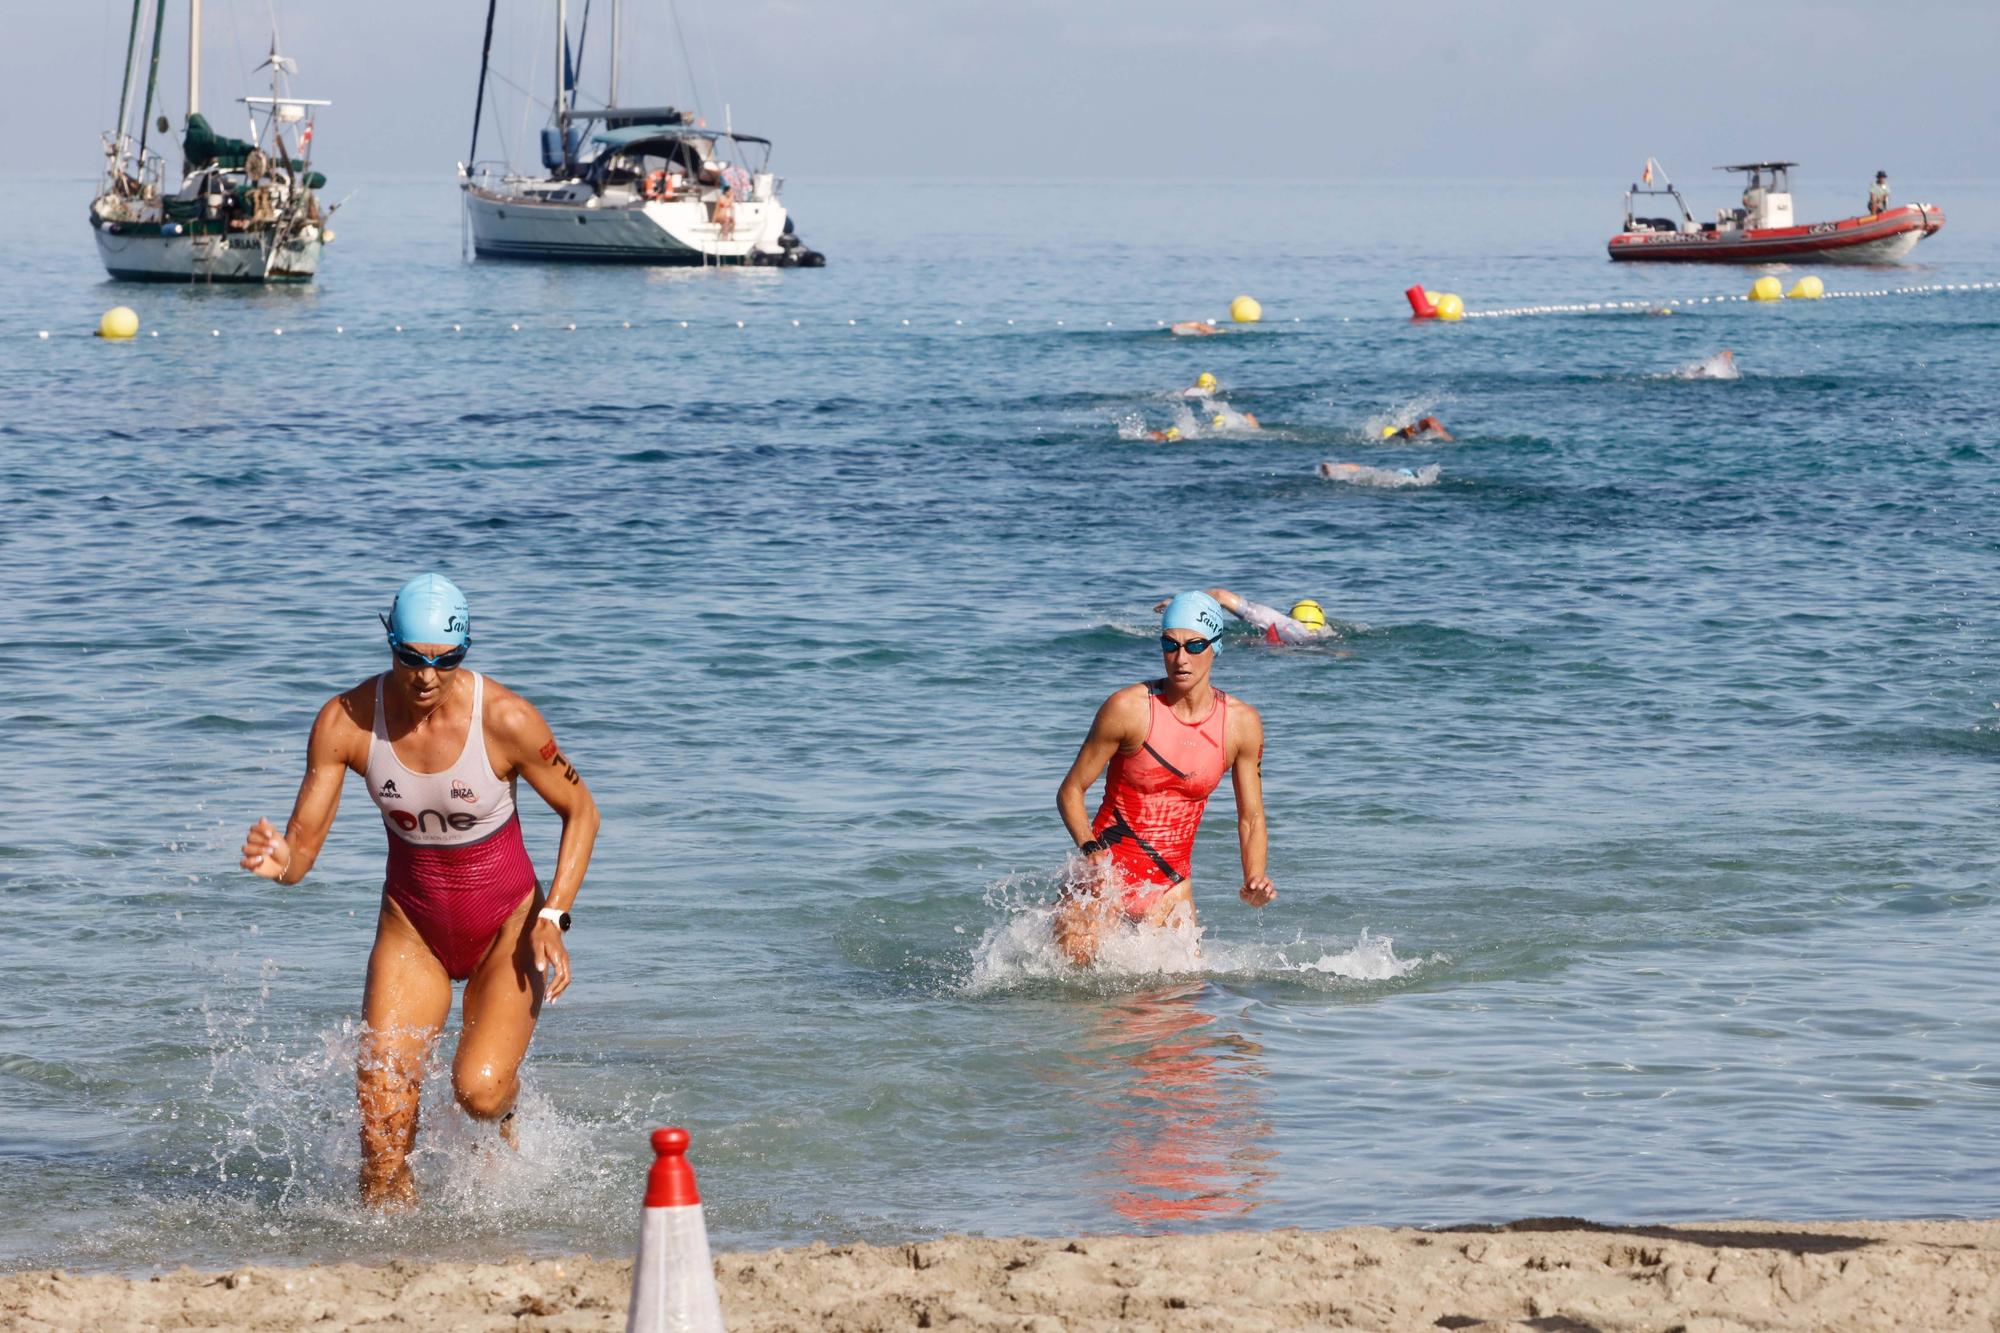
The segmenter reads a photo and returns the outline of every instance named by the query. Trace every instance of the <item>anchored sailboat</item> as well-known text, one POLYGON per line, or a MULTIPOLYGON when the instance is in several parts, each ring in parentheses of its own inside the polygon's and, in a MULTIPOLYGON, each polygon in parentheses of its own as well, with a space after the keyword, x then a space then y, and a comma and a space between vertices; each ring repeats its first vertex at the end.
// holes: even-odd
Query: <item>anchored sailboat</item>
POLYGON ((762 137, 709 128, 701 117, 669 106, 618 105, 619 0, 612 0, 609 89, 605 107, 584 110, 577 106, 576 71, 582 51, 571 51, 567 0, 556 0, 556 84, 552 123, 541 133, 541 176, 517 173, 506 163, 481 163, 477 151, 498 0, 490 0, 470 154, 458 171, 473 251, 480 258, 685 265, 747 264, 786 267, 823 267, 825 259, 799 241, 779 194, 783 184, 767 167, 772 143, 762 137))
POLYGON ((322 208, 316 193, 326 182, 310 165, 314 110, 330 102, 291 96, 288 83, 297 63, 279 53, 275 34, 269 57, 259 69, 270 69, 270 94, 237 99, 248 109, 249 139, 220 136, 201 111, 202 0, 189 0, 188 114, 182 139, 183 165, 178 189, 168 192, 165 157, 147 147, 150 131, 169 132, 167 116, 152 120, 168 0, 154 0, 150 24, 150 54, 135 136, 128 129, 138 54, 147 31, 146 0, 134 0, 126 66, 116 127, 104 135, 105 175, 89 214, 100 256, 113 279, 185 282, 294 283, 312 280, 324 245, 333 235, 324 225, 334 209, 322 208))

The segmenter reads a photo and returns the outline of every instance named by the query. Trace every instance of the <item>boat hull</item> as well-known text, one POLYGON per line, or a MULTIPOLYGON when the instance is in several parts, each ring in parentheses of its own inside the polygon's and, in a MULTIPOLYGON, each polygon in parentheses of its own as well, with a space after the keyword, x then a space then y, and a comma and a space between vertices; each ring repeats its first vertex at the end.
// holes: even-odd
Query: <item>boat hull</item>
POLYGON ((475 256, 486 259, 681 266, 770 263, 782 257, 786 210, 776 199, 737 203, 734 226, 726 232, 712 220, 708 206, 696 198, 608 206, 543 200, 466 184, 464 192, 475 256))
POLYGON ((1902 261, 1919 242, 1944 227, 1943 211, 1929 204, 1912 204, 1877 214, 1793 227, 1727 232, 1628 232, 1612 238, 1607 245, 1610 259, 1623 262, 1677 262, 1750 264, 1807 261, 1822 263, 1886 264, 1902 261))
POLYGON ((221 233, 166 224, 106 222, 93 216, 92 220, 99 256, 110 276, 115 280, 182 283, 293 284, 311 282, 315 276, 323 244, 317 228, 308 228, 305 233, 283 244, 276 263, 269 262, 269 239, 258 232, 221 233))

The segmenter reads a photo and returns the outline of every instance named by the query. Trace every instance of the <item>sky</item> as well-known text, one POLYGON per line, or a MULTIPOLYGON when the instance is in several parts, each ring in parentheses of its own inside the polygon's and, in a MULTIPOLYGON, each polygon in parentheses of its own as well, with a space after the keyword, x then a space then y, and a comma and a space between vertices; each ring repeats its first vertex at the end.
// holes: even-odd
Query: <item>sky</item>
MULTIPOLYGON (((1651 154, 1702 197, 1729 190, 1708 169, 1719 163, 1778 156, 1804 163, 1795 183, 1855 185, 1886 168, 1905 200, 1929 182, 1996 175, 1991 140, 2000 119, 2000 3, 1951 0, 1507 0, 1400 0, 1362 5, 1316 0, 624 0, 623 102, 686 104, 777 141, 776 169, 797 178, 880 177, 1185 180, 1207 185, 1277 179, 1598 177, 1620 190, 1651 154)), ((293 93, 333 99, 317 130, 315 165, 338 176, 453 174, 468 148, 485 0, 206 0, 205 111, 230 133, 278 18, 285 51, 301 64, 293 93)), ((0 173, 89 177, 99 169, 98 136, 114 117, 131 0, 4 1, 9 29, 0 66, 0 173)), ((551 92, 556 0, 501 0, 482 159, 507 148, 525 166, 551 92)), ((187 0, 171 0, 161 77, 177 134, 184 109, 187 0)), ((603 97, 611 0, 590 0, 592 28, 582 70, 586 101, 603 97)), ((585 0, 568 0, 574 26, 585 0)))

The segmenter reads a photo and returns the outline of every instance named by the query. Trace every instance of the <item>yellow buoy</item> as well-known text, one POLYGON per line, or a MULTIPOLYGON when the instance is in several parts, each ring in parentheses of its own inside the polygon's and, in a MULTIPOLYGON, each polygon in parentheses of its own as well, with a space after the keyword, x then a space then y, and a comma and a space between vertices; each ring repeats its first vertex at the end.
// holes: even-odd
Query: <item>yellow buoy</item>
POLYGON ((140 320, 135 311, 128 307, 120 306, 108 311, 101 317, 97 332, 98 337, 109 340, 123 340, 135 337, 140 328, 140 320))
POLYGON ((1238 295, 1230 304, 1229 310, 1232 320, 1239 323, 1253 323, 1261 320, 1261 304, 1249 295, 1238 295))
POLYGON ((1424 289, 1424 296, 1427 303, 1434 308, 1441 298, 1441 294, 1435 291, 1428 289, 1424 289))
POLYGON ((1775 301, 1781 299, 1783 292, 1782 284, 1776 276, 1765 275, 1755 279, 1747 298, 1754 301, 1775 301))
POLYGON ((1821 279, 1814 275, 1806 275, 1798 280, 1787 294, 1792 299, 1817 300, 1824 295, 1824 287, 1821 279))
POLYGON ((1446 321, 1458 321, 1464 317, 1464 308, 1462 300, 1457 294, 1443 293, 1434 302, 1438 319, 1446 321))

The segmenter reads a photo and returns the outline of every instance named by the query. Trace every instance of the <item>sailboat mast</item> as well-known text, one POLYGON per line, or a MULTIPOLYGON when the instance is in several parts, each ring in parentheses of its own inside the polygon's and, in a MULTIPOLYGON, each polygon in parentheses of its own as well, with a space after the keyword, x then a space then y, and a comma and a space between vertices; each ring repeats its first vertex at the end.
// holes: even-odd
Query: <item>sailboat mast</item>
POLYGON ((568 108, 567 103, 568 50, 567 35, 567 0, 557 0, 558 36, 555 63, 556 96, 555 101, 556 121, 559 129, 566 129, 568 108))
POLYGON ((615 107, 618 103, 619 68, 621 0, 613 0, 611 24, 610 80, 608 100, 608 105, 615 107))
POLYGON ((190 119, 200 112, 201 62, 202 44, 202 0, 190 0, 190 28, 189 39, 187 108, 190 119))

